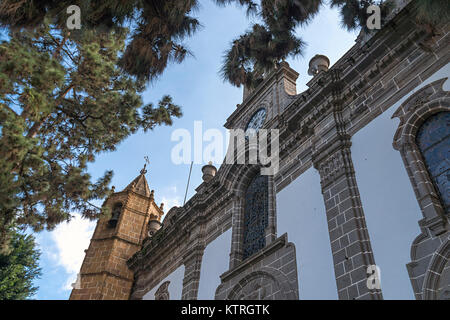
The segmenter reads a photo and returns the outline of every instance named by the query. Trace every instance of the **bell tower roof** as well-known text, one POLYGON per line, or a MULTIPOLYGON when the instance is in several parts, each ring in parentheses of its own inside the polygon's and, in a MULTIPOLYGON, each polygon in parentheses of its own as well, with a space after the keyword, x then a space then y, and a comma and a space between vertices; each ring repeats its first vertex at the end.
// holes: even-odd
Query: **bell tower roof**
POLYGON ((150 197, 151 193, 149 187, 149 186, 145 177, 145 175, 147 172, 146 168, 146 164, 145 164, 143 169, 140 171, 140 175, 138 176, 124 189, 125 191, 130 190, 144 196, 149 197, 150 197))

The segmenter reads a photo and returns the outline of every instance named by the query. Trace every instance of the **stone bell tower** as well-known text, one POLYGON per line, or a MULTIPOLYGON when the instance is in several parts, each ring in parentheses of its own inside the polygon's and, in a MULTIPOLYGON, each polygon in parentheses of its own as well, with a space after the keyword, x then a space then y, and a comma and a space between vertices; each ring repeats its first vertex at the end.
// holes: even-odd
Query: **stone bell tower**
POLYGON ((162 205, 158 207, 154 200, 154 192, 150 190, 145 176, 146 172, 145 165, 139 175, 122 191, 111 194, 105 201, 103 205, 109 207, 112 215, 99 219, 81 268, 80 273, 70 296, 70 300, 125 300, 129 298, 134 280, 133 272, 129 270, 126 263, 129 258, 141 248, 144 238, 154 231, 155 227, 160 225, 160 221, 163 214, 162 205))

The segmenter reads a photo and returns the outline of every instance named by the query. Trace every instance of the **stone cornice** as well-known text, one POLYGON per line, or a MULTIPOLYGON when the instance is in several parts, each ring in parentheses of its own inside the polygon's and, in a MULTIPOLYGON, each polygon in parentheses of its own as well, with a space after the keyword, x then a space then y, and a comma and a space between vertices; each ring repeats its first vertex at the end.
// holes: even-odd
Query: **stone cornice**
POLYGON ((133 245, 137 247, 140 247, 140 244, 129 240, 118 236, 119 235, 112 235, 114 236, 110 236, 101 238, 92 238, 91 241, 102 241, 115 240, 122 241, 129 244, 133 245))
MULTIPOLYGON (((299 94, 297 99, 287 106, 283 116, 283 120, 280 128, 280 154, 282 159, 294 148, 301 145, 314 134, 313 127, 335 110, 344 108, 354 101, 356 97, 364 96, 383 75, 399 63, 399 57, 405 56, 407 52, 417 49, 417 43, 426 36, 425 32, 418 29, 411 20, 410 16, 413 4, 411 4, 403 10, 381 30, 376 33, 372 38, 363 45, 357 43, 326 72, 322 72, 311 80, 308 84, 311 88, 299 94), (399 43, 398 38, 403 40, 399 43)), ((345 119, 345 121, 353 120, 362 112, 368 108, 360 108, 351 113, 352 119, 345 119)))
POLYGON ((120 275, 115 274, 109 271, 103 271, 99 272, 83 273, 80 273, 81 276, 87 276, 104 275, 108 275, 122 280, 125 281, 129 282, 133 282, 133 279, 130 279, 120 275))
POLYGON ((189 230, 195 226, 205 223, 212 218, 211 213, 215 212, 219 207, 224 206, 231 200, 233 195, 231 192, 227 192, 222 188, 218 188, 208 196, 191 198, 192 203, 187 207, 189 208, 183 207, 177 218, 168 228, 164 228, 164 223, 162 228, 154 235, 153 239, 145 239, 141 251, 137 252, 134 256, 129 259, 128 266, 132 269, 143 263, 149 256, 154 257, 164 253, 167 247, 170 247, 170 243, 179 243, 190 234, 187 230, 189 230), (215 206, 208 206, 207 203, 213 203, 215 206))
MULTIPOLYGON (((145 200, 149 200, 150 197, 145 196, 141 194, 131 190, 123 190, 123 191, 112 193, 108 198, 103 201, 102 208, 114 195, 114 197, 122 195, 127 195, 128 197, 131 195, 145 200)), ((158 212, 161 216, 164 215, 164 211, 157 205, 153 198, 152 197, 150 204, 153 203, 155 204, 155 207, 158 212)), ((140 215, 147 215, 147 213, 143 212, 133 209, 128 206, 125 208, 131 211, 140 215)))

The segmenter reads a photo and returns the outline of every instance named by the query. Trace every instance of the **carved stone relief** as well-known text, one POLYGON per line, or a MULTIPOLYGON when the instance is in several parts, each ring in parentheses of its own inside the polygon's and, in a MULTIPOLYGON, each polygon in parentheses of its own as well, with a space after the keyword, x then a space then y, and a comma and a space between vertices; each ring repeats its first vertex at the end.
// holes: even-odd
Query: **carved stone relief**
POLYGON ((156 292, 155 293, 155 300, 170 300, 170 295, 168 290, 169 284, 170 286, 170 281, 167 281, 160 285, 160 286, 156 292))
POLYGON ((222 300, 294 300, 298 299, 298 286, 296 257, 294 244, 287 242, 287 235, 284 234, 269 245, 254 255, 243 261, 243 262, 221 276, 221 283, 216 291, 215 299, 222 300))

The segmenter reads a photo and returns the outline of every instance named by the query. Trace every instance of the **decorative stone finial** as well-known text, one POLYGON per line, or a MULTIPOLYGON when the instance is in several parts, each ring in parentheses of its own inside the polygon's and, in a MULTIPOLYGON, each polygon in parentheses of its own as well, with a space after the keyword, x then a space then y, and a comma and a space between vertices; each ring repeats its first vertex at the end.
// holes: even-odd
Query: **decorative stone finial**
POLYGON ((160 208, 162 211, 164 207, 164 203, 161 203, 160 208))
POLYGON ((329 58, 323 55, 316 55, 310 60, 309 65, 308 74, 312 76, 318 75, 317 74, 321 71, 328 71, 328 70, 330 63, 329 58))
POLYGON ((148 235, 151 239, 156 232, 157 231, 161 228, 161 222, 155 219, 150 219, 148 225, 148 235))
POLYGON ((212 161, 209 161, 207 165, 203 166, 202 169, 203 174, 202 178, 204 182, 208 182, 212 179, 213 179, 217 172, 217 171, 216 167, 212 164, 212 161))

